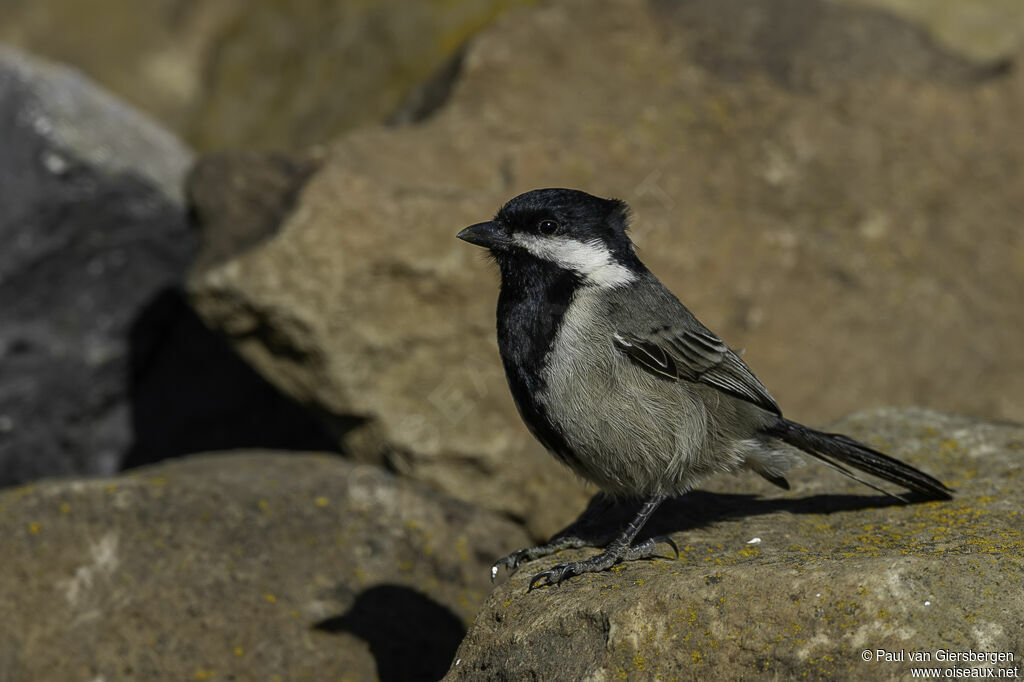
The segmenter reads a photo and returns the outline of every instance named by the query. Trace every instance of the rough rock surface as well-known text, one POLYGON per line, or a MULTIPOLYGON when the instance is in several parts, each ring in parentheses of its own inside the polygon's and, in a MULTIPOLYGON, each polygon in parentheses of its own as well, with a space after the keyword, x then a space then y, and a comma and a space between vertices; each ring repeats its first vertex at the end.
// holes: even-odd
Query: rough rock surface
MULTIPOLYGON (((538 536, 558 528, 582 506, 581 490, 535 443, 519 422, 505 385, 494 341, 495 273, 478 250, 453 240, 457 229, 487 217, 508 197, 539 186, 573 186, 629 201, 635 209, 634 237, 650 267, 732 346, 750 349, 745 357, 792 419, 814 422, 875 404, 914 405, 1006 418, 1022 414, 1024 308, 1017 304, 1024 277, 1024 138, 1017 133, 1024 114, 1024 70, 980 67, 937 46, 922 29, 877 11, 809 0, 655 2, 616 0, 594 13, 581 0, 565 0, 511 15, 473 41, 449 102, 432 118, 415 128, 359 130, 334 146, 275 234, 190 278, 191 297, 206 322, 224 333, 258 370, 295 399, 338 419, 333 428, 354 455, 390 466, 470 500, 525 518, 538 536)), ((226 229, 212 221, 203 230, 226 229)))
POLYGON ((506 542, 526 542, 523 532, 509 521, 437 495, 371 467, 354 465, 334 456, 247 451, 230 455, 195 456, 109 479, 49 481, 0 493, 0 532, 5 548, 0 577, 0 680, 237 680, 436 679, 443 675, 469 621, 490 588, 487 566, 506 542))
MULTIPOLYGON (((954 501, 904 505, 893 503, 813 463, 793 472, 791 493, 782 492, 753 477, 717 481, 662 508, 653 519, 646 535, 670 533, 681 549, 680 559, 627 564, 607 573, 570 579, 560 586, 524 592, 532 575, 556 563, 586 556, 594 550, 581 550, 527 564, 491 594, 460 648, 447 680, 604 679, 909 679, 911 662, 877 661, 875 651, 1009 652, 1016 661, 995 666, 1021 669, 1024 652, 1024 507, 1022 503, 1024 426, 981 421, 910 409, 861 412, 834 425, 942 478, 957 490, 954 501)), ((929 666, 971 668, 980 664, 936 662, 929 666)))
POLYGON ((196 244, 186 225, 180 187, 192 153, 166 131, 107 94, 79 74, 3 49, 0 53, 0 244, 0 405, 0 486, 50 473, 113 473, 131 444, 131 412, 126 398, 131 351, 129 335, 135 317, 156 293, 180 279, 196 244))
MULTIPOLYGON (((181 283, 186 266, 196 253, 196 239, 187 222, 181 189, 192 154, 173 135, 117 100, 78 73, 6 49, 0 50, 0 299, 0 486, 49 475, 109 474, 121 468, 187 452, 246 446, 336 450, 317 422, 259 377, 198 320, 182 298, 181 283)), ((204 253, 217 254, 217 244, 204 244, 204 253)))

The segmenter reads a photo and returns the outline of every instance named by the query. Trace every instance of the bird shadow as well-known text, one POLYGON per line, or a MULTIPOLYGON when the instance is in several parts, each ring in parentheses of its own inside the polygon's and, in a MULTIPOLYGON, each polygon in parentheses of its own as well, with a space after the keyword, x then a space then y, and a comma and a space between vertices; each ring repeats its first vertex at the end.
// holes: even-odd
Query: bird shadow
POLYGON ((466 632, 461 619, 449 609, 428 596, 412 588, 390 584, 380 584, 362 591, 345 613, 327 618, 313 625, 314 630, 332 634, 349 633, 367 642, 375 660, 379 679, 383 682, 395 682, 409 680, 438 680, 446 674, 456 651, 466 632))
MULTIPOLYGON (((873 508, 905 506, 905 502, 883 495, 819 494, 798 498, 766 498, 755 494, 710 492, 697 490, 665 501, 647 522, 637 537, 639 541, 705 527, 734 518, 749 518, 783 512, 794 514, 827 514, 873 508)), ((590 499, 587 507, 578 518, 553 537, 574 536, 601 545, 614 538, 637 514, 644 500, 613 500, 600 492, 590 499)), ((904 494, 908 502, 925 501, 926 497, 904 494)))

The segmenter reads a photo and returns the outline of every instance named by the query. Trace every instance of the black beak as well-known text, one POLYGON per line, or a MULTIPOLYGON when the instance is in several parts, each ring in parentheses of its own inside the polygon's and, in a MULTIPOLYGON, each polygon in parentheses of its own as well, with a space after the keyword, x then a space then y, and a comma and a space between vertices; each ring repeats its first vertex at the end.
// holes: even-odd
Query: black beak
POLYGON ((505 234, 501 224, 495 221, 489 221, 476 224, 468 227, 459 232, 456 236, 460 239, 475 245, 490 249, 500 249, 508 245, 509 241, 507 235, 505 234))

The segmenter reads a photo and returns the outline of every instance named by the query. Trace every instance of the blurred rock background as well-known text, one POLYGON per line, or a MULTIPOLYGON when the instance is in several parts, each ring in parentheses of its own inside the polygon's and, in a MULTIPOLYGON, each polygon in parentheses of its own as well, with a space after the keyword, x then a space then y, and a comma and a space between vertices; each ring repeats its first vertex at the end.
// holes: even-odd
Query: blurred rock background
MULTIPOLYGON (((40 623, 0 633, 0 679, 66 679, 68 675, 153 679, 165 659, 187 661, 169 677, 246 675, 242 661, 291 679, 318 669, 391 679, 436 675, 448 665, 435 655, 416 670, 392 663, 431 649, 451 655, 487 590, 455 565, 483 572, 496 555, 557 531, 577 515, 593 493, 558 467, 521 426, 506 389, 493 336, 497 275, 476 250, 453 240, 461 226, 487 218, 510 196, 539 186, 569 186, 627 200, 634 208, 634 238, 651 268, 748 361, 792 418, 815 424, 876 406, 932 408, 995 421, 1020 421, 1024 412, 1024 229, 1024 75, 1024 4, 1010 0, 770 0, 612 0, 599 7, 581 0, 211 2, 106 0, 99 5, 43 0, 5 3, 0 24, 0 396, 0 485, 11 486, 53 476, 107 475, 186 454, 263 449, 279 454, 206 456, 97 482, 73 478, 0 492, 7 562, 0 602, 22 618, 55 606, 33 601, 39 562, 76 586, 66 597, 80 624, 109 621, 97 649, 84 638, 72 660, 49 667, 35 654, 14 655, 40 623), (137 634, 158 644, 145 660, 126 654, 123 628, 133 597, 163 585, 142 576, 177 564, 182 584, 220 601, 281 574, 272 543, 300 541, 337 544, 339 565, 358 555, 330 594, 289 587, 299 628, 274 620, 287 644, 192 645, 191 625, 144 618, 137 634), (308 510, 277 489, 292 480, 317 514, 339 495, 384 524, 355 521, 364 536, 343 547, 325 523, 300 534, 308 510), (281 508, 284 525, 221 556, 217 508, 237 509, 235 522, 281 508), (423 639, 365 614, 405 602, 440 639, 423 639), (439 552, 438 578, 402 568, 439 552), (137 491, 109 499, 129 522, 105 516, 102 489, 137 491), (325 669, 323 640, 353 647, 325 669), (154 525, 172 499, 183 507, 173 524, 154 525), (377 472, 372 494, 353 487, 359 472, 377 472), (189 568, 199 563, 220 576, 213 589, 189 568), (420 515, 431 519, 426 539, 408 536, 420 515), (101 580, 120 587, 81 598, 101 580)), ((327 585, 329 568, 296 546, 287 548, 306 574, 327 585)), ((1013 437, 994 444, 1008 480, 1020 472, 1013 437)), ((221 631, 207 604, 185 608, 193 626, 221 631)), ((896 448, 881 423, 861 435, 896 448)), ((814 512, 854 513, 854 507, 823 500, 814 512)), ((1009 540, 1000 550, 1015 571, 1020 563, 1009 540)), ((993 494, 981 485, 964 502, 993 494)))
POLYGON ((292 148, 329 141, 349 128, 392 118, 415 117, 433 77, 455 59, 471 37, 512 7, 535 4, 538 0, 428 0, 424 2, 305 0, 299 2, 224 0, 115 0, 87 6, 68 0, 6 3, 0 41, 49 58, 73 64, 131 104, 152 115, 201 151, 227 147, 292 148))

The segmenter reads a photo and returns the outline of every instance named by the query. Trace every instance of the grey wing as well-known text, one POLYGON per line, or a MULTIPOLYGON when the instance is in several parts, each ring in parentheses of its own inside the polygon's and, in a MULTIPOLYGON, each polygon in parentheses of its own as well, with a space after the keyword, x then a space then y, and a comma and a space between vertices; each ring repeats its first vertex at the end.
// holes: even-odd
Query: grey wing
POLYGON ((705 384, 781 416, 781 410, 767 390, 735 352, 713 333, 702 327, 683 329, 670 327, 643 337, 619 331, 614 336, 614 345, 640 367, 656 376, 673 381, 683 380, 705 384))

